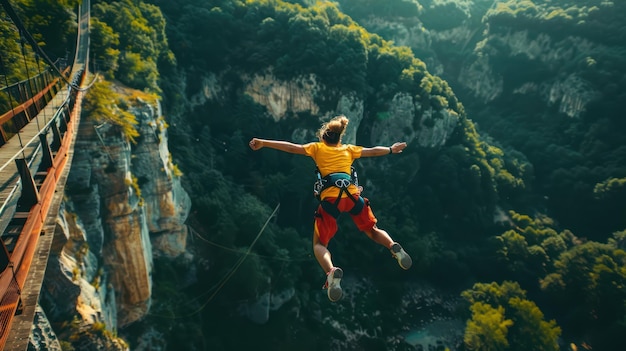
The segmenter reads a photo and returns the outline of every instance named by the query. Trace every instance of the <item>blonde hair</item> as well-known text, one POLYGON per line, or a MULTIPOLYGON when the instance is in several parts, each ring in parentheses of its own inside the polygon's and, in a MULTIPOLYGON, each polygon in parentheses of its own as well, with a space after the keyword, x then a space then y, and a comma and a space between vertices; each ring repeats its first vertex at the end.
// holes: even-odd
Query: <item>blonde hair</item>
POLYGON ((338 115, 330 120, 329 122, 323 124, 319 130, 318 129, 317 135, 320 140, 323 140, 332 145, 336 144, 340 142, 343 135, 349 122, 348 118, 343 115, 338 115))

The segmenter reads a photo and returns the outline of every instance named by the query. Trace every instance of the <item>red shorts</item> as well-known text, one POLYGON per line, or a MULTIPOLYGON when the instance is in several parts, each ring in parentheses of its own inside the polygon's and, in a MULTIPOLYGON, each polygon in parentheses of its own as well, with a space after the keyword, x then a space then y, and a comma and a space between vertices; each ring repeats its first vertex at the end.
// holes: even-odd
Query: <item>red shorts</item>
MULTIPOLYGON (((315 233, 319 238, 321 243, 326 246, 338 230, 336 219, 324 210, 320 204, 316 212, 314 228, 315 233)), ((369 200, 364 197, 365 205, 358 215, 349 214, 360 231, 366 231, 372 229, 377 222, 377 220, 372 211, 369 205, 369 200)), ((354 203, 349 197, 343 197, 339 202, 337 206, 340 212, 349 212, 354 207, 354 203)), ((337 198, 326 198, 325 201, 328 201, 334 204, 337 198)))

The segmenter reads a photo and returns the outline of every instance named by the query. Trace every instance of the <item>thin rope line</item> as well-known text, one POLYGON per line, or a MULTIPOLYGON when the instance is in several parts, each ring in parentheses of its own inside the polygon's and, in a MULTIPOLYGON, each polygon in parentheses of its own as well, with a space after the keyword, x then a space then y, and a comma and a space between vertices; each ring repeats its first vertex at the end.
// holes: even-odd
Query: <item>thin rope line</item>
MULTIPOLYGON (((209 240, 204 237, 197 231, 192 227, 188 225, 188 226, 192 233, 204 242, 210 245, 230 252, 244 254, 246 251, 229 247, 223 245, 209 240)), ((311 258, 283 258, 275 256, 260 255, 260 254, 253 253, 249 255, 255 256, 260 258, 269 259, 280 261, 290 262, 305 261, 311 260, 311 258)))
POLYGON ((237 270, 250 253, 253 247, 261 236, 265 229, 280 207, 280 202, 271 214, 267 219, 265 223, 253 241, 248 248, 245 254, 241 257, 224 277, 220 281, 217 285, 217 288, 198 309, 186 315, 172 316, 174 317, 153 314, 149 314, 149 315, 157 317, 176 319, 181 318, 186 318, 194 315, 202 311, 217 294, 234 274, 235 274, 237 270))

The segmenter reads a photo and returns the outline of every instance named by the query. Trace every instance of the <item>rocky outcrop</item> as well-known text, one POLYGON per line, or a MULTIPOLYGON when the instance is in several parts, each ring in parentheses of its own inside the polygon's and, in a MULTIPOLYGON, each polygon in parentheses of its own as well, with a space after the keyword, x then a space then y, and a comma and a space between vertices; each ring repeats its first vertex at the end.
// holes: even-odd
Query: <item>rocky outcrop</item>
MULTIPOLYGON (((357 132, 364 118, 364 100, 353 93, 341 95, 338 100, 335 110, 324 113, 319 111, 319 107, 315 104, 315 95, 324 88, 317 84, 314 76, 301 77, 290 81, 282 81, 268 75, 242 79, 248 84, 243 87, 244 92, 256 102, 266 108, 269 115, 276 121, 282 120, 286 115, 301 112, 306 112, 312 115, 321 115, 320 122, 336 115, 346 115, 350 121, 343 139, 344 143, 374 145, 389 145, 399 140, 414 141, 425 147, 436 147, 444 144, 458 124, 459 116, 453 110, 445 108, 440 111, 434 111, 431 107, 423 111, 420 104, 409 94, 400 93, 395 96, 386 114, 386 118, 376 121, 371 129, 371 140, 357 142, 357 132)), ((291 140, 300 143, 308 142, 315 139, 315 130, 299 128, 295 128, 292 133, 291 140)), ((205 87, 202 92, 217 92, 219 88, 205 87)), ((209 94, 204 97, 210 99, 220 99, 219 94, 209 94)), ((208 77, 205 81, 218 85, 219 81, 208 77)))
POLYGON ((160 111, 148 104, 140 104, 131 110, 137 118, 140 137, 132 149, 133 161, 131 167, 132 174, 137 180, 143 202, 147 227, 150 234, 154 255, 164 255, 170 257, 176 257, 185 252, 188 233, 184 222, 190 210, 191 201, 187 193, 183 190, 180 180, 181 173, 172 162, 172 157, 168 150, 167 125, 160 111))
POLYGON ((244 80, 246 84, 245 93, 250 96, 253 100, 267 108, 269 114, 277 121, 285 117, 287 113, 296 113, 306 111, 316 115, 319 111, 319 107, 312 100, 319 88, 314 75, 303 77, 290 81, 282 81, 276 80, 271 74, 266 75, 256 75, 249 78, 245 76, 244 80))
POLYGON ((503 77, 499 74, 494 72, 488 56, 482 56, 477 58, 469 64, 462 67, 458 80, 464 87, 473 93, 474 97, 484 102, 492 101, 501 95, 503 91, 503 77))
POLYGON ((431 108, 423 110, 421 104, 416 104, 413 98, 408 94, 398 94, 392 99, 391 107, 386 118, 377 120, 372 127, 371 140, 371 145, 390 145, 394 142, 401 140, 406 141, 410 144, 414 142, 423 147, 433 148, 443 146, 457 126, 459 121, 459 115, 450 109, 445 109, 436 112, 431 108), (415 116, 420 116, 418 123, 419 127, 415 128, 415 116))
MULTIPOLYGON (((528 30, 509 30, 489 34, 477 47, 476 55, 462 68, 459 80, 475 97, 486 103, 494 100, 504 94, 531 94, 536 96, 549 106, 557 106, 559 111, 571 117, 578 117, 586 110, 586 106, 600 94, 592 85, 576 72, 568 74, 555 74, 569 63, 580 61, 580 65, 593 64, 592 56, 594 52, 603 51, 587 40, 574 37, 567 37, 557 40, 543 33, 535 35, 528 30), (506 60, 510 58, 523 58, 528 62, 543 67, 546 71, 556 73, 546 75, 539 80, 535 77, 524 81, 519 81, 514 84, 509 80, 510 91, 504 91, 502 74, 495 69, 493 62, 506 60)), ((518 70, 525 67, 517 67, 518 70)))
POLYGON ((106 123, 97 123, 88 116, 82 120, 75 146, 75 155, 66 188, 66 200, 62 206, 42 293, 44 307, 50 319, 56 322, 70 322, 74 316, 78 316, 77 327, 64 332, 81 336, 84 349, 122 350, 128 347, 118 339, 105 337, 116 333, 98 333, 102 330, 115 331, 145 317, 151 306, 153 254, 176 257, 186 252, 187 229, 184 223, 189 212, 190 200, 180 183, 180 171, 172 164, 167 145, 167 125, 160 115, 159 108, 137 98, 128 108, 138 121, 137 129, 141 135, 132 144, 117 125, 106 123))
POLYGON ((75 145, 75 154, 67 185, 69 196, 69 207, 76 217, 77 228, 81 227, 102 230, 81 232, 87 245, 87 250, 99 258, 96 262, 98 268, 106 272, 110 283, 116 291, 116 305, 119 325, 123 326, 139 319, 146 313, 150 306, 152 255, 148 229, 139 187, 131 171, 131 167, 134 160, 130 144, 117 126, 108 123, 96 124, 92 119, 86 118, 81 124, 78 138, 75 145))
POLYGON ((29 350, 33 349, 35 350, 58 351, 62 351, 60 343, 56 335, 53 331, 48 319, 40 306, 37 306, 35 310, 34 318, 29 341, 30 345, 29 350))
MULTIPOLYGON (((271 311, 276 311, 295 296, 296 292, 295 288, 292 287, 279 292, 268 291, 263 293, 254 300, 244 302, 239 305, 238 312, 256 324, 266 324, 269 320, 271 311)), ((268 286, 270 286, 271 281, 268 277, 268 286)))

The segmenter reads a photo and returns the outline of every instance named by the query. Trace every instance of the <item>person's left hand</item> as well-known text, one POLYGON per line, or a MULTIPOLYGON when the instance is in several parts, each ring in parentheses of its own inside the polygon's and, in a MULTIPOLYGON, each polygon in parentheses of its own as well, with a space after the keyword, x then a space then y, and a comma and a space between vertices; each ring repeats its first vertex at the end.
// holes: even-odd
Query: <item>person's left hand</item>
POLYGON ((396 142, 391 146, 392 150, 392 153, 401 153, 403 149, 404 149, 407 147, 407 143, 405 142, 396 142))

